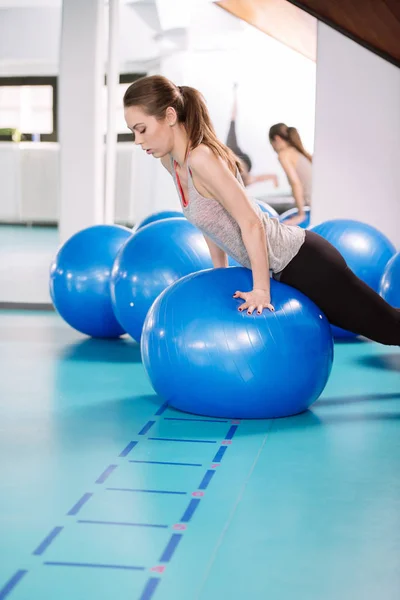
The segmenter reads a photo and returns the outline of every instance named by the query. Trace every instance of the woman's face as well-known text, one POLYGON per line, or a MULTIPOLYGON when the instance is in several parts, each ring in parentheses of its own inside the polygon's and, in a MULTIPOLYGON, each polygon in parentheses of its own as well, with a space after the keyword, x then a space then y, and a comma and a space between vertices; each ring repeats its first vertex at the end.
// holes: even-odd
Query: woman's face
POLYGON ((134 143, 141 146, 146 153, 152 155, 156 158, 160 158, 170 153, 173 147, 174 137, 173 133, 174 115, 167 111, 165 119, 159 120, 152 116, 147 115, 140 107, 136 106, 126 107, 124 112, 127 125, 134 135, 134 143))

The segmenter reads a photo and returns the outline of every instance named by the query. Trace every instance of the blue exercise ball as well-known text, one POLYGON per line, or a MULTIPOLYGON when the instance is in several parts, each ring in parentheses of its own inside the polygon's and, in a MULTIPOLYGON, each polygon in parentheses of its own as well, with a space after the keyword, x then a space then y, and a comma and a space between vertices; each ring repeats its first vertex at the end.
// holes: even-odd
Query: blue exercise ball
POLYGON ((397 254, 393 256, 387 264, 380 284, 380 295, 392 306, 400 309, 400 251, 397 254))
POLYGON ((213 417, 236 418, 272 418, 292 415, 304 411, 319 397, 327 382, 333 362, 333 342, 329 324, 325 316, 313 302, 299 291, 282 283, 271 280, 271 294, 275 312, 263 311, 262 315, 242 313, 237 308, 244 301, 231 298, 235 290, 252 290, 252 275, 250 270, 242 268, 208 270, 184 277, 164 291, 156 300, 149 311, 144 325, 141 343, 142 360, 155 391, 173 407, 186 412, 213 417))
POLYGON ((193 272, 213 267, 208 247, 201 232, 184 218, 171 218, 151 223, 134 234, 118 255, 115 261, 111 278, 111 295, 115 315, 122 326, 136 341, 140 340, 144 320, 151 305, 161 292, 178 279, 193 272))
POLYGON ((132 230, 116 225, 97 225, 85 229, 75 234, 60 247, 51 265, 50 272, 50 294, 55 308, 62 318, 71 326, 82 333, 98 338, 116 338, 125 333, 115 317, 113 311, 109 286, 112 267, 119 250, 132 235, 132 230))
POLYGON ((273 207, 266 203, 260 200, 256 199, 255 201, 261 209, 262 211, 266 213, 272 218, 279 218, 279 214, 278 213, 273 207))
MULTIPOLYGON (((378 291, 383 272, 389 260, 396 252, 395 248, 388 238, 373 226, 354 220, 339 219, 327 221, 311 229, 326 239, 342 254, 348 265, 356 275, 374 290, 378 291)), ((353 333, 337 327, 331 327, 335 338, 348 339, 358 337, 353 333)))
MULTIPOLYGON (((284 223, 290 219, 298 215, 298 208, 296 207, 283 212, 280 216, 280 222, 284 223)), ((310 207, 304 207, 305 216, 304 220, 299 223, 298 226, 305 229, 309 227, 310 223, 311 213, 310 207)))
POLYGON ((135 227, 135 231, 137 231, 143 227, 151 223, 165 219, 179 217, 183 218, 183 212, 179 211, 169 210, 164 210, 166 211, 161 211, 151 214, 145 218, 135 227))

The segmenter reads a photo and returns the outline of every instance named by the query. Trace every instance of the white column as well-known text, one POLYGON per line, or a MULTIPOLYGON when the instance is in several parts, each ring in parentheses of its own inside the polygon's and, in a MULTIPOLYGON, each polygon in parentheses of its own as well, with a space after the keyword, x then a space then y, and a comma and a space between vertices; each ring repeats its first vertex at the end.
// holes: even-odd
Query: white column
POLYGON ((119 79, 119 58, 118 51, 119 47, 118 43, 120 0, 109 0, 109 26, 108 49, 107 84, 107 119, 105 177, 105 223, 114 223, 115 207, 116 160, 117 146, 116 116, 117 98, 119 79))
POLYGON ((103 100, 104 72, 104 0, 63 0, 58 104, 59 110, 60 167, 60 241, 63 242, 76 232, 86 227, 104 222, 104 151, 103 147, 104 125, 103 100))

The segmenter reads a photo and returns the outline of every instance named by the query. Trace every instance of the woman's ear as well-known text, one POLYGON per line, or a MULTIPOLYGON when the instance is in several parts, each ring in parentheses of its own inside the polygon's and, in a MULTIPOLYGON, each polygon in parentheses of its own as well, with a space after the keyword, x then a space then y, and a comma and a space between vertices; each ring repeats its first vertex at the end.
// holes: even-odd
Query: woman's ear
POLYGON ((177 122, 177 114, 174 108, 172 107, 168 107, 166 110, 166 121, 169 126, 172 126, 176 124, 177 122))

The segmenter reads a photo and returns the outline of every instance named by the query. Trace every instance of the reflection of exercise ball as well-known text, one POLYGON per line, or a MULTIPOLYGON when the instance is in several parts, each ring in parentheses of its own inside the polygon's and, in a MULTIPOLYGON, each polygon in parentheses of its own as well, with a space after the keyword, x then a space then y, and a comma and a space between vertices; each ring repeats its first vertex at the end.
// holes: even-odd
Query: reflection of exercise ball
POLYGON ((400 308, 400 252, 391 258, 386 267, 380 284, 380 295, 392 306, 396 308, 400 308))
POLYGON ((278 213, 273 207, 266 203, 260 200, 256 199, 255 200, 256 202, 263 212, 267 213, 271 218, 279 218, 279 214, 278 213))
POLYGON ((112 267, 116 256, 121 247, 132 235, 131 230, 117 225, 97 225, 80 231, 67 240, 59 250, 51 266, 50 273, 50 293, 54 306, 63 319, 71 326, 79 331, 92 337, 105 338, 119 337, 125 332, 115 318, 112 307, 109 286, 112 267))
MULTIPOLYGON (((297 216, 299 211, 297 207, 296 207, 286 211, 280 215, 280 222, 284 223, 291 218, 297 216)), ((303 221, 298 224, 298 226, 305 229, 309 227, 310 223, 311 211, 309 206, 305 206, 304 209, 305 213, 305 217, 303 221)))
POLYGON ((271 418, 291 415, 304 411, 319 397, 329 377, 333 358, 333 341, 328 321, 315 304, 300 292, 284 284, 271 280, 271 291, 275 312, 263 311, 262 315, 241 313, 237 310, 241 301, 231 298, 234 291, 252 289, 252 271, 243 268, 210 270, 190 275, 176 282, 160 295, 149 311, 144 325, 141 345, 142 359, 155 391, 174 407, 191 413, 226 418, 271 418))
MULTIPOLYGON (((377 292, 386 265, 395 252, 395 248, 388 238, 375 228, 367 224, 352 220, 337 219, 325 222, 311 229, 313 231, 328 240, 342 254, 348 265, 356 275, 377 292)), ((333 326, 334 337, 347 338, 355 337, 357 335, 333 326)))
POLYGON ((152 214, 148 216, 144 219, 135 227, 135 231, 137 231, 141 228, 151 223, 165 219, 179 217, 183 217, 183 213, 179 211, 166 210, 164 211, 160 211, 152 214))
POLYGON ((190 273, 213 267, 208 247, 201 232, 184 218, 170 218, 151 223, 134 234, 118 255, 114 264, 111 279, 111 294, 115 315, 122 326, 136 341, 140 340, 143 323, 150 306, 162 291, 178 279, 190 273))

